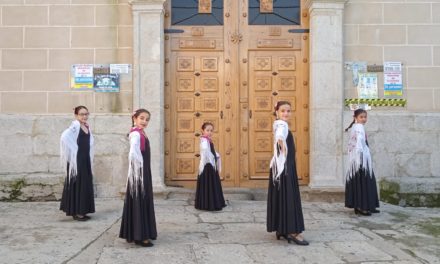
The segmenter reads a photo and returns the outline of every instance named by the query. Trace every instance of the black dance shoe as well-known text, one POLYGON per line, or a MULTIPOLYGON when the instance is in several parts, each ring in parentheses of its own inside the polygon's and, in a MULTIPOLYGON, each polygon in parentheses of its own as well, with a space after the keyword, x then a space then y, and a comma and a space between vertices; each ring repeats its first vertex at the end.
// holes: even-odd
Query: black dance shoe
POLYGON ((380 210, 376 209, 375 209, 370 212, 372 213, 380 213, 380 210))
POLYGON ((287 240, 289 244, 293 242, 294 243, 298 245, 304 246, 308 246, 309 244, 309 242, 303 239, 304 240, 299 240, 295 237, 291 235, 288 235, 287 238, 287 240))
POLYGON ((77 221, 87 221, 89 219, 91 218, 86 218, 85 216, 81 217, 80 217, 76 215, 72 217, 74 218, 73 219, 77 221))
POLYGON ((155 245, 149 241, 147 242, 139 241, 135 241, 135 244, 140 246, 143 247, 152 247, 155 245))
POLYGON ((355 214, 360 215, 358 214, 365 216, 371 216, 371 213, 368 211, 363 211, 356 208, 354 209, 355 213, 355 214))

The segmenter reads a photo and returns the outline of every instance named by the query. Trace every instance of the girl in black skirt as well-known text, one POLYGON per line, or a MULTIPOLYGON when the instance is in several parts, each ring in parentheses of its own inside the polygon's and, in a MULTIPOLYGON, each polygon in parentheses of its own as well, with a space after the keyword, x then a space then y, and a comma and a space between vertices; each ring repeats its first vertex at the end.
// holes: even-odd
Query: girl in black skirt
POLYGON ((221 168, 220 155, 215 150, 214 145, 211 139, 214 127, 212 123, 206 122, 202 125, 202 132, 203 134, 200 139, 200 158, 199 173, 197 181, 197 185, 195 203, 195 208, 200 210, 215 211, 222 210, 222 208, 226 206, 223 194, 219 173, 221 168))
POLYGON ((60 155, 62 164, 66 165, 67 176, 65 180, 63 192, 60 206, 60 210, 64 211, 67 216, 71 216, 78 221, 85 221, 91 218, 85 214, 96 212, 95 211, 92 168, 93 154, 93 136, 87 122, 89 115, 88 109, 84 106, 79 106, 74 109, 75 118, 70 127, 63 132, 60 141, 60 155))
POLYGON ((294 242, 299 245, 308 245, 309 243, 303 238, 301 234, 305 229, 296 168, 295 155, 295 147, 293 135, 289 130, 287 122, 291 115, 291 106, 289 102, 285 101, 280 101, 276 103, 275 112, 277 119, 273 124, 274 142, 274 155, 271 161, 271 165, 268 190, 267 219, 267 231, 270 232, 276 231, 276 236, 278 240, 283 237, 290 243, 294 242))
POLYGON ((364 126, 367 121, 367 112, 363 109, 358 109, 354 112, 353 121, 345 131, 350 130, 350 136, 348 142, 348 167, 346 175, 345 202, 345 206, 349 208, 354 208, 355 213, 362 215, 369 216, 373 213, 377 213, 380 211, 375 208, 379 207, 379 203, 375 176, 372 167, 372 161, 364 126))
POLYGON ((126 239, 129 243, 134 241, 138 246, 149 247, 153 246, 150 240, 155 240, 157 235, 153 197, 151 168, 150 163, 150 145, 149 140, 145 134, 144 130, 148 125, 150 118, 150 113, 144 109, 138 109, 133 113, 132 118, 133 126, 129 135, 130 144, 129 159, 129 167, 125 199, 119 237, 126 239))

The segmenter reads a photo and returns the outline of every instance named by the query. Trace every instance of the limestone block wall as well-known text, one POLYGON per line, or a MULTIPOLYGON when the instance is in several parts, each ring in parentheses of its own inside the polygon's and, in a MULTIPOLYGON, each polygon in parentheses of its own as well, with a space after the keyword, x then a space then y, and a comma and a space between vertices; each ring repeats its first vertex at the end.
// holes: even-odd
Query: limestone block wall
MULTIPOLYGON (((0 199, 8 198, 12 195, 21 200, 34 199, 59 199, 62 191, 62 186, 65 176, 64 172, 59 161, 59 138, 63 130, 70 125, 72 118, 64 115, 12 115, 0 114, 0 199), (19 190, 14 190, 20 182, 24 182, 19 190)), ((127 135, 131 125, 130 116, 126 114, 112 115, 91 115, 90 124, 94 134, 95 142, 95 157, 93 169, 96 195, 100 197, 113 197, 118 196, 120 191, 124 190, 127 177, 128 159, 128 150, 129 146, 127 135)), ((151 145, 155 146, 156 142, 152 139, 151 145)))
MULTIPOLYGON (((375 108, 369 111, 369 120, 366 127, 371 148, 376 176, 380 184, 381 200, 396 204, 414 206, 440 206, 440 147, 440 2, 435 0, 411 1, 397 0, 349 0, 346 5, 344 24, 344 61, 365 61, 369 64, 383 65, 383 61, 401 61, 403 65, 403 74, 404 96, 407 100, 407 106, 403 108, 375 108)), ((358 95, 352 83, 352 72, 345 69, 344 98, 354 98, 358 95)), ((344 111, 344 121, 346 126, 351 122, 352 111, 344 111)), ((379 73, 379 96, 383 98, 383 74, 379 73)), ((344 147, 348 143, 344 135, 344 147)))
MULTIPOLYGON (((405 111, 432 112, 440 112, 440 2, 436 0, 410 1, 399 0, 350 0, 346 3, 344 26, 344 61, 366 61, 370 64, 382 65, 383 61, 402 61, 404 65, 404 93, 409 102, 405 111)), ((352 84, 351 72, 345 70, 345 98, 356 96, 356 92, 352 84)), ((379 80, 382 87, 383 80, 379 80)))
MULTIPOLYGON (((368 121, 365 127, 372 155, 376 176, 378 178, 400 178, 407 177, 438 178, 440 181, 440 113, 408 113, 373 110, 368 113, 368 121)), ((344 125, 348 126, 352 119, 352 111, 346 111, 344 115, 344 125)), ((347 145, 348 132, 344 137, 344 146, 347 145)))
POLYGON ((131 8, 127 0, 2 0, 0 6, 0 113, 30 113, 34 114, 59 113, 71 113, 72 107, 81 104, 87 105, 92 113, 123 113, 131 112, 132 106, 132 81, 122 82, 120 93, 99 93, 71 91, 70 86, 70 68, 72 64, 81 63, 101 64, 114 63, 133 63, 132 40, 133 34, 131 8))

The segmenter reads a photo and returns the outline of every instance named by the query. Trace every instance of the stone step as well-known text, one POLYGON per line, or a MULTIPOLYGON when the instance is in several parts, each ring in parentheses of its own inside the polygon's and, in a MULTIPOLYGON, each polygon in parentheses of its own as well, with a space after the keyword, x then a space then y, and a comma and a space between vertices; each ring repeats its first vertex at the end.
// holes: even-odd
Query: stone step
POLYGON ((6 174, 0 175, 0 201, 47 201, 60 200, 62 193, 64 180, 65 176, 58 174, 35 173, 31 174, 6 174))
MULTIPOLYGON (((300 189, 301 194, 301 198, 303 201, 314 202, 336 202, 340 203, 344 202, 344 190, 339 188, 329 189, 322 189, 316 190, 306 186, 301 186, 300 189)), ((250 200, 263 201, 267 200, 267 189, 235 188, 225 188, 223 189, 225 200, 250 200)), ((155 193, 155 196, 168 199, 183 200, 194 200, 195 190, 191 189, 184 188, 168 187, 163 192, 155 193)), ((121 192, 122 197, 125 195, 121 192)))
POLYGON ((396 205, 414 207, 440 207, 440 178, 436 177, 398 177, 394 178, 385 178, 381 180, 379 184, 380 190, 380 196, 382 201, 396 205))

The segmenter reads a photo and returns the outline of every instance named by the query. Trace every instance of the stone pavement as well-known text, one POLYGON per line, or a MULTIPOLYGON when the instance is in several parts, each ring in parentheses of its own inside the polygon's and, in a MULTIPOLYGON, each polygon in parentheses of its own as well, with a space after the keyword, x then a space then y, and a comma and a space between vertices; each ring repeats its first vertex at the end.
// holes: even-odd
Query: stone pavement
POLYGON ((78 223, 58 210, 59 202, 0 203, 0 263, 97 263, 101 264, 132 263, 275 263, 323 263, 327 264, 340 263, 393 263, 398 264, 421 263, 440 263, 440 209, 416 208, 405 208, 382 204, 381 213, 370 217, 358 217, 340 203, 303 202, 306 229, 305 236, 311 243, 307 248, 288 243, 284 240, 277 241, 274 234, 265 232, 265 219, 266 201, 238 200, 237 196, 229 195, 228 207, 220 212, 204 212, 195 210, 192 204, 193 195, 186 193, 171 193, 164 196, 156 196, 155 205, 159 236, 153 248, 141 248, 118 238, 123 201, 119 199, 96 199, 97 213, 91 215, 93 220, 78 223))

